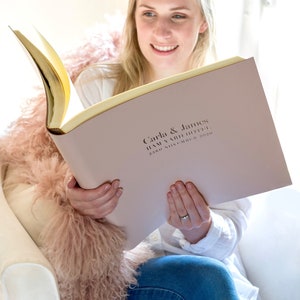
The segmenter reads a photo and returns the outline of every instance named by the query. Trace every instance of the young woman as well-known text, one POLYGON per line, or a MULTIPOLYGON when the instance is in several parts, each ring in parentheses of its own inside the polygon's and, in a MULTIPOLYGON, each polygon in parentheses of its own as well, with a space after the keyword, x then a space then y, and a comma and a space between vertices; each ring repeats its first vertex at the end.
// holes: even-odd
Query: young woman
MULTIPOLYGON (((235 250, 245 228, 250 204, 246 198, 210 208, 193 182, 184 182, 179 179, 170 186, 166 197, 169 207, 168 223, 162 226, 148 238, 153 247, 160 255, 141 266, 137 285, 128 290, 128 299, 219 299, 257 299, 257 289, 250 284, 241 272, 241 266, 233 263, 236 259, 235 250)), ((125 25, 123 49, 117 62, 105 65, 92 66, 82 72, 76 82, 76 88, 84 104, 88 106, 110 96, 149 82, 203 65, 209 54, 213 52, 214 26, 212 0, 129 0, 128 14, 125 25)), ((118 179, 112 179, 111 183, 104 183, 94 190, 85 190, 79 187, 74 178, 68 183, 68 197, 72 206, 82 214, 97 219, 105 218, 117 205, 122 193, 122 187, 118 179)))

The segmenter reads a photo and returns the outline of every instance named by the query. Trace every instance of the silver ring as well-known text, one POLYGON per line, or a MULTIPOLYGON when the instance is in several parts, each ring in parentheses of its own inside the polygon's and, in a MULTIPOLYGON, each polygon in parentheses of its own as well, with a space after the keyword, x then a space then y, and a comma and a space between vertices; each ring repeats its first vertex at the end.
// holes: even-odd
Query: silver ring
POLYGON ((189 215, 187 214, 184 216, 179 216, 180 220, 183 220, 181 221, 186 220, 189 218, 189 215))

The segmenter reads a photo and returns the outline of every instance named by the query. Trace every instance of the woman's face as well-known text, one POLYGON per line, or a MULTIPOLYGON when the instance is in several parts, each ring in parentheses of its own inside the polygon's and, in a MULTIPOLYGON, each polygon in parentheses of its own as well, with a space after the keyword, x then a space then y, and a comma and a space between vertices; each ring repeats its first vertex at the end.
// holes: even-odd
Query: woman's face
POLYGON ((139 47, 150 65, 151 71, 151 80, 154 80, 188 70, 190 66, 190 58, 198 39, 198 34, 203 32, 207 29, 207 25, 204 19, 201 15, 200 7, 196 0, 137 0, 136 10, 135 15, 139 47))

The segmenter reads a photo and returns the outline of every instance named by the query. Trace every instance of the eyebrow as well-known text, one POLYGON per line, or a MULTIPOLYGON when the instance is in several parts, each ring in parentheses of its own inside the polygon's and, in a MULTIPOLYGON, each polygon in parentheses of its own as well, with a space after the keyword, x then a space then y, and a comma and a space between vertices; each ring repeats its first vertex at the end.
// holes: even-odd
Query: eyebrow
POLYGON ((182 7, 176 7, 171 9, 172 11, 175 10, 191 10, 189 8, 185 6, 180 6, 182 7))
MULTIPOLYGON (((185 6, 181 6, 179 7, 175 7, 170 9, 171 11, 186 10, 191 10, 187 7, 185 6)), ((137 7, 138 8, 145 8, 154 10, 155 8, 145 4, 142 4, 137 7)))

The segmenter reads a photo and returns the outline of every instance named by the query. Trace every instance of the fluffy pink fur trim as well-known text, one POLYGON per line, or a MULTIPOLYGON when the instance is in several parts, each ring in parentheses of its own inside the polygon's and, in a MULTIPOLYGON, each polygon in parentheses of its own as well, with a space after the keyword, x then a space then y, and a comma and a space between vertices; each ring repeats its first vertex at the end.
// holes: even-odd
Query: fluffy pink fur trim
MULTIPOLYGON (((135 283, 135 273, 138 265, 153 255, 146 245, 142 244, 128 255, 124 251, 126 236, 122 229, 106 221, 98 222, 77 213, 70 205, 66 196, 66 183, 71 174, 68 167, 54 145, 45 128, 46 105, 45 98, 42 90, 38 90, 36 95, 28 101, 21 116, 12 124, 6 136, 0 140, 0 148, 1 162, 19 169, 18 176, 13 179, 15 183, 28 183, 36 186, 34 197, 35 201, 50 199, 56 204, 56 212, 46 226, 41 231, 41 249, 52 265, 56 273, 62 300, 103 299, 126 299, 126 289, 131 283, 135 283)), ((76 49, 64 55, 63 59, 73 81, 82 69, 90 64, 115 57, 120 41, 120 34, 116 30, 109 33, 100 31, 95 34, 76 49)))

